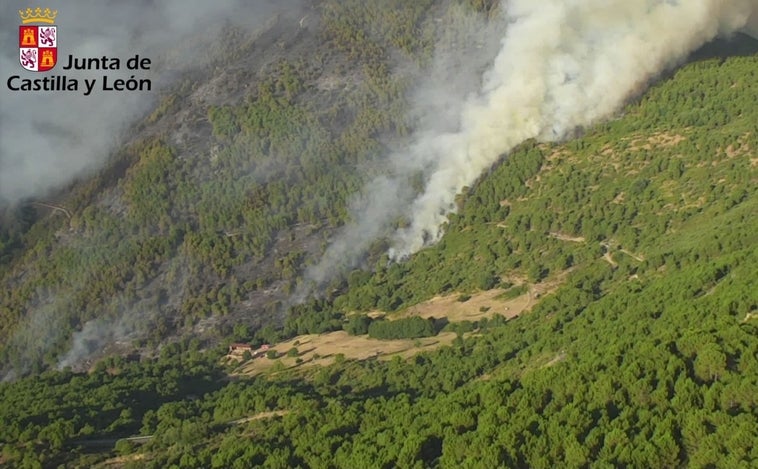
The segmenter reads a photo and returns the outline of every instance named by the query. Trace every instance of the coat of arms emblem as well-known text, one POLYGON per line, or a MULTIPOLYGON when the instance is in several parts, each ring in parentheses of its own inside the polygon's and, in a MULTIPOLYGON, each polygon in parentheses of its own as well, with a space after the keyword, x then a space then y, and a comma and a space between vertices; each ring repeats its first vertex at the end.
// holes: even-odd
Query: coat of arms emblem
POLYGON ((57 26, 53 24, 57 15, 57 10, 52 11, 48 8, 43 9, 39 8, 28 8, 24 11, 19 9, 22 24, 19 27, 19 59, 23 68, 30 71, 44 72, 53 68, 57 61, 57 26))

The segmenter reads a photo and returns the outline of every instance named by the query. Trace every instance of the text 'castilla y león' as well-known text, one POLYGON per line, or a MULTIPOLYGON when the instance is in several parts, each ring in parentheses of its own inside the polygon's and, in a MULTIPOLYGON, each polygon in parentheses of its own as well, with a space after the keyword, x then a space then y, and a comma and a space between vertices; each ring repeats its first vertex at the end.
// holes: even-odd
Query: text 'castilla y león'
MULTIPOLYGON (((61 73, 61 75, 47 75, 43 77, 31 78, 16 75, 10 76, 7 80, 7 88, 12 91, 81 91, 84 96, 88 96, 94 91, 99 90, 108 92, 119 91, 152 91, 152 83, 150 78, 139 77, 133 74, 127 77, 119 78, 106 75, 96 78, 72 77, 61 73)), ((66 62, 62 64, 61 70, 99 70, 120 71, 124 65, 126 70, 135 71, 149 71, 152 63, 149 58, 136 55, 124 61, 119 59, 105 56, 97 58, 80 58, 69 55, 66 62)))

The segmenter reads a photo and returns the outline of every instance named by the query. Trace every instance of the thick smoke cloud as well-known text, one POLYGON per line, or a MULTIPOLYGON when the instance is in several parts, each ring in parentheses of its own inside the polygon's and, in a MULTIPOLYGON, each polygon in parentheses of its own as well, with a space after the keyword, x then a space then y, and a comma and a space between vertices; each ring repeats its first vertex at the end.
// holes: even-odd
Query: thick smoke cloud
MULTIPOLYGON (((541 0, 509 0, 501 4, 506 28, 498 51, 488 70, 482 76, 478 90, 457 103, 444 103, 445 108, 458 110, 455 119, 445 112, 447 127, 454 120, 453 130, 439 131, 441 126, 429 125, 435 119, 422 120, 411 145, 391 157, 392 174, 402 175, 381 184, 388 187, 405 184, 404 176, 415 171, 424 175, 424 189, 412 200, 394 206, 383 202, 393 198, 382 192, 372 192, 366 207, 383 207, 378 211, 355 212, 355 219, 333 243, 320 263, 309 270, 308 276, 316 285, 357 259, 359 249, 370 241, 359 235, 383 232, 376 224, 389 223, 399 216, 409 221, 408 225, 396 230, 391 237, 390 257, 397 261, 440 239, 448 215, 455 210, 455 197, 505 154, 527 139, 554 141, 565 138, 578 129, 614 115, 630 97, 640 93, 649 82, 661 73, 679 64, 694 50, 718 36, 728 36, 741 31, 755 34, 758 29, 758 0, 541 0), (350 244, 357 237, 360 243, 350 244)), ((471 70, 464 63, 459 70, 471 70)))
MULTIPOLYGON (((718 35, 743 30, 758 36, 758 0, 512 0, 502 3, 503 16, 487 21, 459 10, 446 18, 435 61, 414 96, 416 131, 408 145, 389 156, 386 174, 367 185, 353 205, 354 220, 335 237, 320 262, 306 272, 307 283, 295 294, 295 301, 304 299, 314 286, 324 286, 339 269, 356 264, 376 239, 390 237, 390 256, 398 260, 439 239, 458 192, 472 183, 501 156, 526 139, 559 140, 573 131, 614 114, 631 95, 641 92, 652 78, 680 62, 692 51, 718 35), (399 219, 405 220, 400 229, 392 229, 399 219)), ((50 6, 59 10, 60 50, 63 56, 128 58, 136 53, 153 59, 153 92, 138 94, 24 93, 7 91, 4 81, 11 74, 25 75, 18 64, 15 6, 0 18, 0 78, 0 205, 42 196, 101 166, 127 125, 151 106, 161 86, 183 71, 207 63, 223 29, 231 24, 252 30, 262 25, 277 11, 300 7, 296 0, 227 0, 215 2, 196 0, 141 0, 133 3, 110 0, 78 0, 50 6)), ((139 325, 123 320, 134 315, 147 323, 141 311, 155 311, 154 305, 124 305, 122 316, 91 321, 75 338, 72 350, 61 359, 61 366, 72 364, 109 341, 140 335, 139 325)), ((56 310, 69 299, 57 292, 48 292, 37 306, 32 304, 16 341, 20 350, 38 343, 42 355, 62 330, 55 325, 56 310)), ((71 76, 99 77, 106 73, 127 78, 132 72, 67 72, 71 76)))
POLYGON ((460 127, 460 117, 467 97, 478 91, 484 73, 497 55, 506 24, 503 17, 488 19, 454 3, 438 21, 441 26, 432 63, 428 68, 416 73, 421 84, 415 87, 410 96, 412 110, 410 120, 416 123, 417 130, 409 145, 404 145, 389 155, 384 170, 385 174, 371 181, 354 201, 352 207, 353 221, 337 233, 319 262, 306 270, 304 281, 293 297, 292 303, 302 302, 313 291, 323 287, 339 273, 358 264, 374 241, 391 235, 390 227, 412 203, 419 181, 440 165, 439 156, 449 150, 446 136, 460 127))
POLYGON ((22 70, 18 62, 17 27, 20 21, 15 11, 30 6, 25 2, 5 3, 0 23, 0 67, 2 71, 0 87, 0 206, 14 203, 29 197, 40 197, 69 183, 76 177, 98 169, 107 160, 109 150, 119 141, 121 132, 154 102, 160 88, 183 71, 200 66, 212 59, 210 46, 223 39, 224 28, 234 25, 251 30, 265 22, 275 11, 295 7, 298 2, 226 0, 212 2, 197 0, 143 0, 134 2, 90 0, 79 0, 45 5, 58 10, 59 62, 55 69, 45 74, 82 78, 101 78, 106 73, 110 79, 135 77, 153 79, 152 92, 118 92, 96 91, 85 97, 79 92, 25 92, 8 90, 5 82, 11 74, 29 78, 38 78, 44 75, 22 70), (106 56, 122 60, 121 71, 66 71, 61 69, 69 54, 81 58, 106 56), (149 72, 126 71, 124 61, 136 54, 153 59, 153 66, 149 72))
POLYGON ((391 256, 401 258, 419 250, 426 242, 438 240, 442 233, 440 228, 454 207, 454 199, 463 187, 471 184, 504 153, 530 137, 549 141, 563 138, 578 127, 590 125, 615 113, 629 97, 639 92, 653 77, 684 59, 693 50, 719 35, 731 34, 745 27, 758 2, 745 0, 728 1, 716 0, 695 2, 681 1, 618 0, 544 1, 515 0, 505 4, 509 25, 500 51, 485 79, 481 93, 467 102, 462 111, 460 131, 423 140, 418 146, 420 155, 434 155, 435 163, 424 192, 414 201, 410 211, 411 226, 395 233, 391 256))
POLYGON ((754 2, 751 15, 747 22, 746 26, 740 31, 751 36, 754 38, 758 39, 758 6, 756 6, 756 2, 754 2))

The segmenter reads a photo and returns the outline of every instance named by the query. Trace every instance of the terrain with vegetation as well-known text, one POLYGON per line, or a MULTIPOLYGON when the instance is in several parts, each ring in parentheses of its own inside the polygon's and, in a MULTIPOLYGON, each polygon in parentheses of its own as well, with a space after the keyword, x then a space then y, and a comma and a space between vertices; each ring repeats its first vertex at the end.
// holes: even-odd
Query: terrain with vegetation
POLYGON ((376 241, 363 266, 334 279, 321 296, 289 304, 307 265, 314 263, 337 228, 348 220, 350 199, 381 166, 381 156, 408 136, 408 95, 413 79, 424 72, 442 35, 473 15, 487 17, 494 1, 369 2, 325 0, 312 15, 306 28, 284 15, 253 34, 242 32, 237 66, 197 70, 164 96, 101 173, 76 183, 53 200, 37 201, 4 212, 0 240, 0 357, 8 382, 0 384, 0 464, 15 467, 554 467, 754 467, 758 462, 758 272, 758 44, 747 37, 711 44, 627 106, 614 120, 588 128, 575 139, 559 143, 525 142, 461 195, 442 240, 399 263, 388 263, 384 241, 376 241), (264 355, 227 354, 228 344, 240 341, 273 345, 264 355), (243 87, 222 87, 246 74, 252 63, 260 72, 243 87))

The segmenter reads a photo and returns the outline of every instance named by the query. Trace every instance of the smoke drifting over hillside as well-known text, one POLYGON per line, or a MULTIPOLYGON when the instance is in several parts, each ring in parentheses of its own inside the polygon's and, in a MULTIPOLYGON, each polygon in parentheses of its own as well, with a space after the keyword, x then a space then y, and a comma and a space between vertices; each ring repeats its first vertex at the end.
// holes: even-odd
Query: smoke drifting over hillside
POLYGON ((373 242, 390 234, 389 227, 412 202, 414 195, 413 187, 420 176, 427 176, 442 163, 439 158, 447 149, 447 135, 460 128, 460 119, 467 97, 478 91, 482 76, 497 55, 506 24, 503 16, 488 20, 466 8, 452 6, 440 21, 443 26, 436 43, 434 60, 428 70, 421 71, 420 86, 416 87, 411 96, 412 118, 418 126, 410 145, 389 155, 384 175, 370 182, 352 204, 353 223, 343 227, 328 247, 321 260, 306 271, 305 281, 295 294, 293 302, 301 302, 315 289, 322 287, 343 270, 355 266, 364 256, 366 251, 373 242))
MULTIPOLYGON (((758 32, 757 0, 542 0, 505 0, 500 17, 486 21, 471 14, 458 14, 454 21, 445 21, 435 61, 414 96, 416 130, 409 145, 389 156, 386 174, 368 184, 353 205, 354 221, 336 236, 319 263, 306 272, 306 285, 295 294, 294 302, 306 297, 314 285, 322 286, 345 265, 355 265, 375 240, 390 237, 390 256, 398 260, 439 239, 448 214, 454 210, 454 198, 504 154, 526 139, 558 140, 575 130, 612 115, 630 97, 640 92, 653 77, 683 60, 691 51, 720 34, 729 34, 742 29, 758 32), (408 222, 396 231, 392 226, 400 217, 408 222)), ((153 69, 147 74, 155 85, 152 93, 97 93, 84 97, 81 92, 10 92, 2 82, 0 94, 0 206, 47 193, 71 182, 74 178, 100 168, 123 129, 155 100, 157 90, 177 73, 208 62, 223 30, 233 24, 251 31, 278 11, 301 7, 298 0, 229 0, 214 2, 195 0, 142 0, 138 2, 79 0, 59 6, 60 54, 78 57, 119 57, 122 61, 136 54, 153 59, 153 69)), ((112 317, 88 318, 74 338, 71 350, 60 359, 60 366, 73 365, 110 342, 140 336, 157 308, 155 304, 121 304, 115 297, 112 317)), ((37 294, 39 301, 29 305, 11 347, 20 351, 33 350, 32 357, 44 356, 62 333, 58 311, 71 301, 63 290, 37 294)), ((18 65, 15 9, 0 18, 3 49, 0 54, 3 82, 11 74, 26 75, 18 65)), ((66 75, 100 77, 105 71, 70 72, 66 75)), ((127 78, 132 72, 123 70, 112 75, 127 78)), ((22 371, 29 366, 26 360, 17 367, 22 371)), ((58 68, 48 74, 62 74, 58 68)))
POLYGON ((435 164, 423 193, 414 202, 409 212, 411 226, 396 233, 391 253, 393 258, 401 258, 420 249, 427 240, 437 241, 441 235, 440 227, 454 207, 454 197, 464 186, 469 185, 502 154, 529 138, 547 141, 561 139, 577 127, 589 125, 614 113, 631 96, 638 93, 656 75, 679 62, 695 49, 720 34, 731 34, 745 27, 752 11, 758 10, 758 2, 752 0, 683 2, 674 1, 622 0, 542 1, 516 0, 506 3, 505 9, 510 24, 492 68, 485 77, 481 92, 466 103, 460 118, 460 129, 457 133, 427 137, 415 147, 415 156, 427 160, 426 153, 436 154, 435 164), (441 139, 446 142, 441 153, 438 143, 441 139))
MULTIPOLYGON (((133 2, 90 0, 78 0, 48 7, 58 10, 57 24, 59 31, 59 63, 52 71, 42 74, 23 71, 18 61, 18 9, 26 8, 27 4, 8 5, 0 19, 0 71, 0 209, 31 197, 42 197, 103 166, 108 159, 109 153, 122 138, 122 132, 154 103, 161 89, 184 72, 210 64, 221 47, 234 48, 224 36, 230 26, 252 35, 281 11, 300 11, 302 0, 225 0, 214 2, 195 0, 141 0, 133 2), (8 77, 16 75, 26 78, 60 75, 75 78, 128 78, 133 74, 153 80, 152 92, 94 92, 88 97, 79 92, 10 91, 6 85, 8 77), (70 54, 77 58, 119 58, 122 70, 62 70, 70 54), (135 54, 152 59, 151 70, 144 72, 127 71, 124 62, 135 54)), ((18 326, 5 345, 17 358, 6 380, 27 371, 61 341, 69 324, 61 324, 61 311, 71 309, 72 293, 76 285, 35 292, 35 300, 28 303, 18 326)), ((76 364, 111 342, 145 336, 159 310, 157 303, 128 303, 118 295, 110 299, 108 311, 84 324, 74 336, 71 348, 60 360, 60 367, 76 364)), ((86 243, 69 242, 69 248, 84 260, 89 255, 86 243)), ((150 289, 149 279, 138 288, 147 296, 156 297, 150 289)))
MULTIPOLYGON (((329 278, 329 273, 357 260, 357 252, 370 241, 359 234, 382 232, 376 225, 388 223, 402 215, 410 224, 391 235, 390 257, 399 260, 438 240, 448 214, 452 212, 456 195, 472 183, 499 158, 527 139, 553 141, 565 138, 577 128, 590 125, 612 115, 631 97, 640 93, 650 81, 662 72, 680 63, 694 50, 720 35, 727 36, 741 30, 748 32, 757 30, 758 0, 706 0, 698 1, 654 0, 510 0, 502 4, 506 26, 497 56, 482 77, 479 89, 457 105, 446 107, 459 110, 453 131, 441 131, 423 121, 410 146, 390 158, 396 178, 382 183, 384 187, 407 184, 406 175, 415 171, 423 173, 425 189, 411 201, 390 204, 398 195, 390 191, 371 191, 365 206, 381 208, 355 213, 354 223, 346 227, 328 250, 323 260, 308 271, 308 276, 316 285, 329 278)), ((424 84, 427 96, 455 96, 455 93, 435 92, 424 84)), ((461 70, 471 70, 463 63, 461 70)))
POLYGON ((224 0, 219 2, 172 0, 161 1, 145 0, 133 2, 79 0, 49 7, 58 10, 59 62, 53 70, 44 74, 23 71, 18 62, 17 27, 20 20, 15 10, 26 8, 26 4, 8 5, 0 20, 2 85, 0 89, 0 206, 34 196, 38 197, 68 184, 76 177, 100 168, 124 129, 153 102, 159 89, 179 72, 208 63, 212 58, 210 48, 228 26, 235 25, 252 29, 266 21, 277 10, 295 7, 299 2, 224 0), (13 75, 29 78, 58 75, 81 79, 86 78, 102 80, 104 73, 112 79, 128 79, 132 75, 153 80, 152 92, 130 92, 96 91, 85 97, 81 91, 29 92, 9 90, 5 81, 13 75), (77 58, 99 58, 104 56, 121 59, 121 70, 62 70, 70 54, 77 58), (128 71, 123 63, 135 54, 153 59, 150 72, 128 71))

